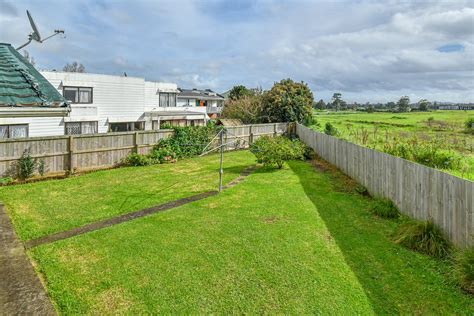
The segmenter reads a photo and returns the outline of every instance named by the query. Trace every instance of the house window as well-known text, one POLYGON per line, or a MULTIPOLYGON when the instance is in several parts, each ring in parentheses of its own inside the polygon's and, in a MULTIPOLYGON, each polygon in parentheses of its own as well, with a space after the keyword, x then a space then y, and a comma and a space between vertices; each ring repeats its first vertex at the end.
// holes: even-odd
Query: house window
POLYGON ((98 131, 98 122, 96 121, 92 121, 88 122, 66 122, 65 125, 65 135, 70 135, 89 134, 96 134, 98 131))
POLYGON ((175 107, 176 105, 176 93, 166 93, 160 92, 159 97, 159 106, 162 107, 175 107))
POLYGON ((14 125, 0 125, 0 139, 15 138, 23 138, 28 137, 28 124, 16 124, 14 125))
POLYGON ((73 103, 92 103, 93 101, 93 88, 91 87, 72 87, 67 86, 63 87, 63 95, 65 98, 73 103))
POLYGON ((109 126, 109 131, 112 132, 126 132, 133 131, 144 130, 144 122, 118 122, 116 123, 110 123, 109 126))

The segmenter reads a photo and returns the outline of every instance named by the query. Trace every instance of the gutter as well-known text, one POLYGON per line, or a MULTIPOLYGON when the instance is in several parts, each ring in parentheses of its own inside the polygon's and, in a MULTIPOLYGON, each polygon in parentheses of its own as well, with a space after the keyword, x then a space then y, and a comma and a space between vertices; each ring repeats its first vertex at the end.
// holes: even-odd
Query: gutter
POLYGON ((6 108, 4 107, 0 107, 0 118, 21 117, 65 117, 69 115, 70 109, 69 107, 55 108, 26 108, 10 107, 6 108))

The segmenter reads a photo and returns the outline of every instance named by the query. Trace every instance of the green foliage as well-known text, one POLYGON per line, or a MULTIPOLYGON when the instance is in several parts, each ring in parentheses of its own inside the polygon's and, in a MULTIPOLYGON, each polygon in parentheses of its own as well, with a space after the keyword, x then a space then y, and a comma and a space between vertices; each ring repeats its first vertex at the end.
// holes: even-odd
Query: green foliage
POLYGON ((331 123, 327 122, 325 125, 324 133, 331 136, 337 136, 338 134, 338 132, 337 128, 333 125, 331 123))
POLYGON ((342 94, 340 93, 334 93, 332 99, 331 106, 335 111, 344 110, 347 108, 347 104, 342 98, 342 94))
POLYGON ((13 178, 9 177, 4 177, 0 178, 0 185, 6 185, 11 183, 15 180, 13 178))
POLYGON ((452 151, 445 150, 441 150, 439 144, 435 141, 427 143, 425 142, 420 142, 418 139, 414 138, 408 141, 396 140, 392 142, 388 142, 384 144, 383 151, 389 154, 420 163, 433 168, 455 170, 461 170, 464 164, 463 161, 463 156, 452 151))
POLYGON ((398 111, 399 112, 408 112, 410 109, 410 100, 408 96, 402 96, 397 103, 398 111))
POLYGON ((40 161, 39 159, 38 166, 38 173, 42 176, 44 176, 46 171, 45 168, 45 162, 42 158, 40 161))
POLYGON ((229 93, 229 99, 233 100, 237 100, 241 99, 245 97, 250 97, 255 95, 254 91, 251 90, 247 88, 243 85, 237 85, 232 88, 229 93))
POLYGON ((18 171, 18 177, 23 180, 27 179, 33 176, 35 170, 37 165, 37 160, 31 157, 30 152, 27 148, 20 158, 17 163, 18 171))
POLYGON ((174 157, 172 159, 179 158, 192 157, 201 154, 206 145, 209 143, 216 133, 218 129, 214 126, 190 126, 186 127, 173 127, 174 135, 168 138, 160 140, 154 148, 154 151, 164 149, 163 153, 167 153, 174 157))
POLYGON ((147 166, 153 164, 154 162, 149 156, 143 155, 136 153, 132 153, 127 156, 123 161, 124 165, 131 166, 147 166))
POLYGON ((286 137, 282 136, 273 137, 269 136, 262 136, 251 145, 251 151, 256 157, 258 162, 263 164, 265 166, 275 166, 280 170, 283 166, 284 162, 290 160, 304 160, 305 156, 305 144, 298 140, 291 140, 286 137))
POLYGON ((436 257, 443 258, 447 256, 451 251, 452 246, 445 236, 442 230, 430 220, 428 221, 410 221, 400 226, 395 241, 396 243, 416 251, 436 257))
POLYGON ((244 124, 248 124, 261 123, 266 121, 262 113, 263 105, 263 97, 261 95, 257 95, 253 96, 248 96, 226 102, 226 104, 220 117, 232 119, 237 119, 241 120, 244 124))
POLYGON ((465 127, 467 132, 474 134, 474 118, 470 117, 472 118, 467 119, 465 122, 465 127))
POLYGON ((176 154, 170 146, 162 146, 162 147, 154 149, 150 154, 150 158, 160 163, 173 162, 175 162, 177 158, 176 154))
POLYGON ((284 79, 274 85, 271 90, 265 93, 263 99, 263 104, 262 115, 267 122, 297 122, 304 123, 309 121, 312 116, 313 95, 306 83, 297 83, 290 79, 284 79))
POLYGON ((455 272, 458 282, 462 288, 472 294, 474 294, 474 247, 471 247, 459 252, 455 258, 455 272))
POLYGON ((382 218, 393 219, 399 218, 400 214, 400 213, 398 209, 392 201, 388 199, 377 199, 374 204, 371 210, 373 214, 382 218))
POLYGON ((320 99, 318 102, 314 103, 313 107, 316 109, 322 110, 326 109, 326 105, 324 101, 325 100, 320 99))
POLYGON ((428 111, 431 106, 431 104, 428 100, 424 99, 423 99, 418 102, 419 107, 418 108, 419 111, 428 111))

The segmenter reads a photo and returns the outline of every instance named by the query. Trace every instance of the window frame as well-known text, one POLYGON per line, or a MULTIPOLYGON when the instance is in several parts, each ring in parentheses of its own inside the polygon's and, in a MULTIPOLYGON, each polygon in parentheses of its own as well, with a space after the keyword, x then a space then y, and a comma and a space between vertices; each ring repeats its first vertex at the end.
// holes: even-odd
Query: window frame
POLYGON ((164 108, 169 107, 177 107, 177 96, 178 94, 174 92, 159 92, 158 103, 159 101, 158 107, 164 108), (164 106, 162 106, 161 101, 162 94, 164 97, 166 94, 166 105, 164 106), (173 96, 174 101, 172 106, 170 100, 171 100, 171 96, 173 96))
POLYGON ((95 125, 96 135, 98 132, 98 121, 71 121, 69 122, 65 122, 64 127, 64 135, 70 136, 79 135, 93 135, 91 134, 83 134, 82 131, 82 124, 85 123, 95 123, 95 125), (80 124, 80 128, 81 132, 78 134, 67 134, 67 127, 66 125, 70 123, 78 123, 80 124))
POLYGON ((113 122, 108 124, 108 132, 113 133, 122 133, 140 131, 144 131, 145 129, 145 122, 143 121, 124 121, 122 122, 113 122), (111 126, 114 124, 127 124, 127 126, 132 126, 132 128, 131 130, 123 131, 116 131, 118 132, 112 131, 111 126), (135 124, 137 124, 137 123, 141 125, 141 129, 135 129, 135 124))
POLYGON ((63 86, 63 97, 66 98, 65 95, 66 88, 71 89, 76 89, 77 102, 69 100, 67 101, 71 101, 72 104, 91 104, 93 103, 94 89, 93 87, 85 86, 63 86), (80 89, 90 89, 90 102, 80 102, 80 98, 79 95, 80 89))
POLYGON ((29 124, 27 123, 17 123, 13 124, 0 124, 1 127, 6 126, 7 128, 7 137, 5 138, 0 138, 0 140, 5 139, 28 138, 29 136, 29 124), (24 137, 20 137, 12 138, 10 135, 10 127, 13 126, 25 126, 26 128, 26 136, 24 137))

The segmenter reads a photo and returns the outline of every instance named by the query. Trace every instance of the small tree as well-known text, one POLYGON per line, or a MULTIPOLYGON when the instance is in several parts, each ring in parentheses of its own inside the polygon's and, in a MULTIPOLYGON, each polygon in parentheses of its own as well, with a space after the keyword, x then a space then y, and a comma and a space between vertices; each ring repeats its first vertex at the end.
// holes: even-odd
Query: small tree
POLYGON ((419 109, 419 111, 428 111, 431 106, 431 103, 429 101, 425 99, 421 99, 418 103, 419 109))
POLYGON ((410 109, 410 100, 408 96, 402 96, 397 103, 399 113, 400 112, 408 112, 410 109))
POLYGON ((30 150, 26 149, 18 161, 18 177, 23 180, 30 178, 33 175, 37 165, 37 160, 31 157, 30 150))
POLYGON ((237 85, 232 88, 229 93, 229 99, 234 100, 238 100, 247 97, 254 96, 255 94, 255 92, 254 91, 247 88, 243 85, 237 85))
POLYGON ((261 163, 265 166, 275 166, 280 170, 283 166, 284 162, 290 160, 304 160, 305 156, 306 146, 300 140, 291 140, 283 136, 274 137, 268 136, 263 136, 251 145, 251 151, 256 157, 258 162, 261 163))
POLYGON ((312 115, 313 94, 307 85, 304 82, 298 83, 290 79, 284 79, 274 85, 271 90, 264 94, 262 114, 263 114, 268 122, 298 122, 302 123, 311 121, 312 115))
POLYGON ((325 128, 324 133, 331 136, 337 136, 338 132, 337 128, 334 126, 329 122, 328 121, 325 125, 325 128))
POLYGON ((262 113, 263 106, 262 97, 263 96, 258 95, 254 96, 246 96, 239 99, 233 100, 229 100, 226 104, 221 115, 224 118, 228 118, 237 119, 241 120, 244 124, 249 124, 260 123, 266 121, 262 113))
POLYGON ((322 110, 326 109, 326 105, 324 101, 321 98, 319 101, 314 104, 314 108, 317 109, 322 110))
POLYGON ((84 73, 86 72, 85 69, 84 65, 82 63, 78 63, 75 61, 71 64, 67 63, 63 68, 63 71, 66 72, 71 72, 84 73))

